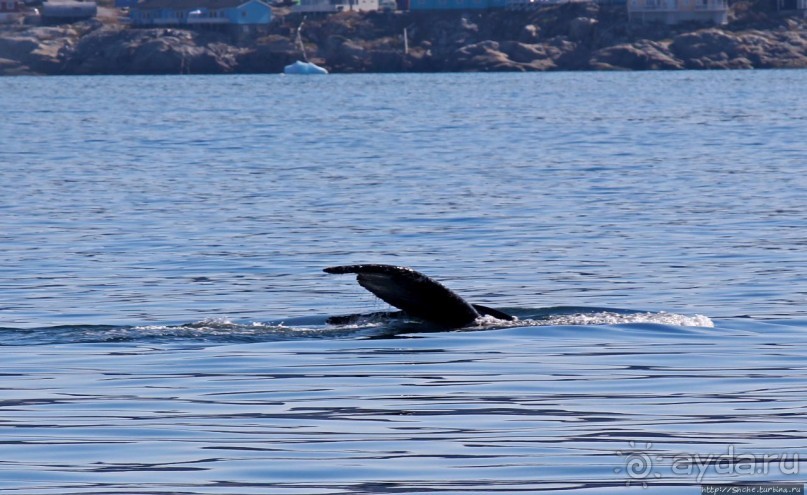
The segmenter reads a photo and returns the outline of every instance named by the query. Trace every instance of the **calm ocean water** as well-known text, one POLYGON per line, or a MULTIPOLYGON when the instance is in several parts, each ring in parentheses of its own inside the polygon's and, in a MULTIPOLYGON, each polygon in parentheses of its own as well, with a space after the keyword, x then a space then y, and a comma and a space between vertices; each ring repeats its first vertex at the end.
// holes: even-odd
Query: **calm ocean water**
POLYGON ((807 482, 807 98, 807 71, 730 72, 389 75, 310 77, 257 76, 0 78, 0 494, 475 494, 559 491, 700 494, 700 484, 745 481, 807 482), (324 266, 360 262, 409 265, 445 283, 471 301, 514 312, 518 323, 488 321, 463 331, 438 332, 423 323, 366 318, 350 325, 329 325, 326 317, 387 309, 349 277, 323 274, 324 266))

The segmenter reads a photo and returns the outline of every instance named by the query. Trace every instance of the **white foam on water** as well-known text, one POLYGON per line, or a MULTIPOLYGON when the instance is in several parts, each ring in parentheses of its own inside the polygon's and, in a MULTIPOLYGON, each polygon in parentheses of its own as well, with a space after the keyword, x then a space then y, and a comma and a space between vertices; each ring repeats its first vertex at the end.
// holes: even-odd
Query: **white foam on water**
POLYGON ((495 326, 500 327, 551 326, 560 325, 612 325, 636 323, 647 323, 687 327, 714 327, 714 323, 709 317, 702 315, 685 315, 663 312, 655 313, 649 312, 625 314, 605 311, 598 312, 551 316, 544 319, 516 319, 512 321, 499 320, 491 316, 484 316, 477 319, 475 323, 481 327, 495 326))

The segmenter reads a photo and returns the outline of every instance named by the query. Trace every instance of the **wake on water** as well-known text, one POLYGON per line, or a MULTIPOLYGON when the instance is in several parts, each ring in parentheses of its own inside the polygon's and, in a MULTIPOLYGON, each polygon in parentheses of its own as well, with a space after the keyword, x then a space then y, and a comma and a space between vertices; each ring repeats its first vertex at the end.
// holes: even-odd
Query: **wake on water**
POLYGON ((222 344, 317 339, 347 339, 390 338, 428 332, 454 332, 485 331, 515 328, 565 326, 604 326, 644 324, 676 328, 687 327, 715 327, 708 316, 698 315, 690 316, 672 313, 573 307, 537 309, 507 308, 508 312, 518 318, 513 321, 503 321, 490 316, 480 317, 470 326, 457 330, 445 330, 432 324, 416 321, 400 315, 377 313, 344 317, 344 323, 332 324, 326 316, 313 316, 263 322, 238 323, 225 318, 212 318, 192 323, 176 325, 134 325, 130 326, 78 325, 32 328, 0 328, 0 346, 48 344, 136 342, 149 343, 205 344, 216 343, 222 344))

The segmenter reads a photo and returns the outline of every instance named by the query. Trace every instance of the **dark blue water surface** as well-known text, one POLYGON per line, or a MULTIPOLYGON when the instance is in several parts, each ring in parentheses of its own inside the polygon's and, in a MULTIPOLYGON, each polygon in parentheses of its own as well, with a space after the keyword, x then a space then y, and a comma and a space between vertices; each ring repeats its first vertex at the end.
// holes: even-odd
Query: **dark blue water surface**
POLYGON ((257 76, 0 78, 0 494, 304 494, 622 492, 699 494, 701 483, 807 481, 807 71, 732 72, 398 75, 305 77, 257 76), (408 265, 427 273, 472 301, 513 312, 518 322, 485 320, 461 331, 445 332, 416 321, 367 317, 339 325, 326 322, 329 316, 389 309, 347 277, 323 274, 325 266, 362 262, 408 265))

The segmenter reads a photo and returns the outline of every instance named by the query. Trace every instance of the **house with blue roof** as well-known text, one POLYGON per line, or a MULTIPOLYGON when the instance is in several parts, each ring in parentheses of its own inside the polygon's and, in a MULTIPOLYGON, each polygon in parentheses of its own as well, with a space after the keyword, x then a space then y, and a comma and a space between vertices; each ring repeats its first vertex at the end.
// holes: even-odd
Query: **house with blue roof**
POLYGON ((205 27, 227 26, 244 27, 267 25, 271 22, 272 16, 271 6, 262 0, 141 0, 130 7, 130 20, 133 27, 205 27))

